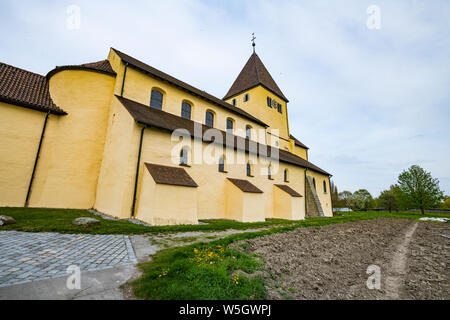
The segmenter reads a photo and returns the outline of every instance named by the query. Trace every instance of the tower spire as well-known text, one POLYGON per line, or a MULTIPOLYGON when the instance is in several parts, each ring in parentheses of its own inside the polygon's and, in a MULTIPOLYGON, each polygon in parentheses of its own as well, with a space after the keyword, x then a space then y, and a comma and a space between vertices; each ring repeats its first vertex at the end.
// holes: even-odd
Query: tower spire
POLYGON ((253 49, 253 53, 255 53, 255 46, 256 46, 255 42, 256 36, 255 38, 254 33, 252 33, 252 40, 251 38, 253 49))

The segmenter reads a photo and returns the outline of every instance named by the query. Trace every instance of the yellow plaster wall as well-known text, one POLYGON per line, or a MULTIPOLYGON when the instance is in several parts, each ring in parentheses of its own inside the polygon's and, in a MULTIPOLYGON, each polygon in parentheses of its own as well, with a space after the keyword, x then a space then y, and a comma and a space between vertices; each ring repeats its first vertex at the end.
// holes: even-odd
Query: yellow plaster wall
MULTIPOLYGON (((287 114, 287 103, 277 96, 260 85, 256 86, 258 87, 253 88, 225 101, 232 103, 232 99, 236 99, 236 106, 242 109, 269 125, 268 131, 278 130, 278 136, 283 139, 279 139, 279 147, 285 150, 285 147, 289 148, 289 132, 287 114), (267 106, 267 96, 275 100, 282 105, 283 112, 281 114, 275 109, 267 106), (248 92, 250 99, 246 102, 243 101, 244 96, 248 92)), ((269 144, 274 145, 275 138, 272 143, 268 141, 269 144)))
MULTIPOLYGON (((140 133, 140 129, 127 111, 115 97, 112 100, 108 123, 109 123, 107 133, 97 188, 97 195, 94 208, 101 212, 117 217, 124 218, 129 218, 131 214, 131 209, 134 186, 134 181, 140 133)), ((141 171, 143 170, 141 161, 141 171)))
POLYGON ((316 184, 316 191, 323 210, 325 216, 330 217, 333 215, 332 212, 331 196, 330 189, 329 180, 328 176, 309 170, 308 169, 307 174, 307 175, 312 177, 315 178, 316 184), (323 185, 323 181, 327 182, 326 183, 327 191, 328 192, 324 193, 323 185))
POLYGON ((290 152, 291 152, 300 157, 306 160, 308 160, 308 150, 306 149, 295 145, 294 140, 291 139, 291 143, 290 152))
MULTIPOLYGON (((46 113, 12 105, 0 102, 0 206, 24 206, 27 192, 39 143, 40 138, 46 115, 46 113)), ((50 115, 48 122, 54 121, 57 116, 50 115)))
POLYGON ((69 114, 65 116, 52 117, 48 123, 30 199, 30 207, 92 208, 96 197, 97 180, 102 159, 110 101, 112 96, 114 81, 114 77, 93 72, 74 70, 68 70, 57 73, 51 77, 49 86, 52 99, 56 104, 69 114))
POLYGON ((305 217, 305 212, 304 207, 302 207, 303 202, 301 197, 293 197, 278 187, 273 185, 274 197, 274 218, 286 219, 293 220, 303 220, 305 217))
MULTIPOLYGON (((159 90, 163 93, 163 105, 162 110, 176 115, 181 117, 181 107, 183 100, 191 104, 191 120, 205 124, 205 111, 212 110, 215 115, 214 123, 214 127, 224 131, 226 130, 226 119, 230 118, 234 120, 234 129, 236 134, 245 137, 245 129, 247 125, 251 126, 253 130, 264 130, 264 127, 248 119, 198 97, 193 95, 186 91, 179 89, 174 86, 153 77, 129 66, 126 75, 123 96, 129 99, 136 101, 145 105, 150 105, 151 90, 155 88, 159 90)), ((124 72, 125 64, 119 61, 117 55, 112 50, 108 58, 117 75, 117 81, 115 87, 115 94, 120 95, 122 87, 122 81, 124 72)))
MULTIPOLYGON (((279 163, 278 172, 275 172, 276 164, 273 164, 272 176, 273 180, 269 180, 266 175, 267 165, 264 163, 258 163, 253 165, 253 173, 254 177, 247 177, 246 172, 246 164, 248 160, 248 155, 244 155, 245 159, 244 163, 240 163, 230 164, 230 160, 233 156, 226 155, 225 167, 226 173, 218 172, 218 164, 198 164, 192 161, 193 152, 189 152, 189 163, 192 167, 186 167, 185 169, 198 185, 198 218, 203 219, 224 218, 226 205, 226 186, 227 178, 247 179, 264 192, 260 201, 263 205, 264 214, 266 218, 273 218, 273 191, 272 187, 274 183, 283 184, 283 172, 284 168, 289 168, 289 185, 300 194, 304 195, 304 169, 302 168, 283 163, 279 163)), ((142 181, 142 176, 145 171, 144 164, 146 162, 171 166, 178 166, 178 157, 172 162, 171 150, 178 145, 179 141, 171 141, 171 133, 154 128, 150 128, 145 130, 141 160, 139 183, 142 181)), ((131 144, 136 151, 133 155, 137 156, 139 128, 134 133, 136 136, 131 144)), ((130 185, 129 191, 130 195, 123 199, 130 209, 132 196, 132 188, 130 185)), ((129 169, 132 174, 127 178, 134 182, 134 173, 133 169, 129 169)), ((301 198, 301 207, 304 213, 304 198, 301 198)), ((179 155, 180 146, 173 154, 179 155)), ((112 180, 119 184, 120 179, 113 178, 112 180)), ((131 167, 135 166, 137 160, 133 160, 131 167)), ((129 209, 123 213, 125 217, 129 209)), ((236 156, 236 150, 231 153, 236 156)), ((195 148, 193 143, 191 151, 195 148)), ((203 147, 208 146, 204 142, 203 147)))
POLYGON ((149 172, 145 169, 139 195, 139 204, 136 211, 136 218, 153 225, 198 224, 197 213, 197 192, 196 188, 171 185, 156 184, 149 172))

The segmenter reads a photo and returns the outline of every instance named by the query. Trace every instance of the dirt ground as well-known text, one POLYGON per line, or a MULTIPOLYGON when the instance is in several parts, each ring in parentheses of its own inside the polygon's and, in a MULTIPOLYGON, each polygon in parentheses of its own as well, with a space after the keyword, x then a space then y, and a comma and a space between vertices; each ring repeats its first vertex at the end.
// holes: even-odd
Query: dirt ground
POLYGON ((386 218, 370 220, 338 224, 316 228, 302 228, 292 231, 239 242, 238 246, 247 252, 260 255, 266 262, 266 269, 263 273, 266 280, 269 299, 450 299, 450 240, 440 235, 450 235, 450 223, 421 222, 408 219, 386 218), (368 289, 366 282, 373 272, 367 273, 368 266, 377 265, 380 271, 380 289, 368 289))

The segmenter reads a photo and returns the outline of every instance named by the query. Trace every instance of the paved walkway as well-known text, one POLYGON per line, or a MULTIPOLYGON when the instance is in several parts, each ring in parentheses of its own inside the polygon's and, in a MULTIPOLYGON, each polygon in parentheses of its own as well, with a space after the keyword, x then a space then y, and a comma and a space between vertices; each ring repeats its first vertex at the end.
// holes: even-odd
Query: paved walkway
POLYGON ((11 231, 1 231, 0 236, 0 287, 3 287, 47 279, 68 277, 67 267, 74 265, 79 267, 82 272, 103 270, 138 263, 129 238, 123 235, 91 235, 47 233, 31 233, 11 231))

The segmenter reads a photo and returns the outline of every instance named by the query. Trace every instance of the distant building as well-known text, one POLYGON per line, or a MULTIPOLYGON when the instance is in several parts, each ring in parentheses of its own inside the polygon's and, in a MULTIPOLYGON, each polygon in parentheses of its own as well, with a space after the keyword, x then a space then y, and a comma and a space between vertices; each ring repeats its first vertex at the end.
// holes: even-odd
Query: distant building
POLYGON ((88 64, 57 67, 44 77, 0 62, 0 206, 27 206, 32 207, 94 209, 106 214, 121 218, 134 217, 154 225, 198 223, 198 219, 221 218, 243 221, 263 221, 267 218, 300 219, 310 216, 332 216, 329 174, 308 161, 308 148, 290 134, 287 111, 287 100, 257 55, 253 53, 224 98, 219 99, 119 51, 112 48, 106 60, 88 64), (196 147, 206 149, 213 144, 216 150, 213 163, 206 163, 196 147), (182 135, 173 136, 180 128, 182 135))

